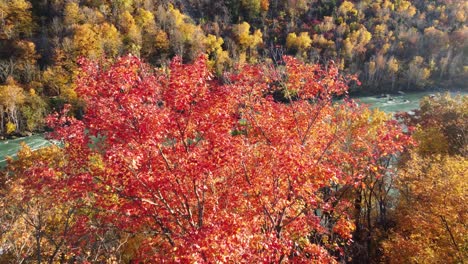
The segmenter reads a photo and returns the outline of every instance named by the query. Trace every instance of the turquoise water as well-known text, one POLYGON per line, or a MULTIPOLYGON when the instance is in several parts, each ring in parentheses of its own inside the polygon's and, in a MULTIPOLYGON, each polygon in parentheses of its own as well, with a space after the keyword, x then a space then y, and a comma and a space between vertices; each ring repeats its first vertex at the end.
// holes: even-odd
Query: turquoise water
MULTIPOLYGON (((395 95, 391 95, 384 98, 378 98, 378 96, 363 96, 354 98, 362 103, 367 104, 372 108, 378 108, 385 112, 392 113, 402 111, 408 111, 419 108, 419 102, 422 97, 434 94, 433 92, 415 92, 411 93, 401 94, 395 95)), ((0 141, 0 166, 4 166, 6 162, 6 156, 15 157, 20 147, 20 143, 24 142, 33 149, 37 149, 52 144, 44 138, 42 134, 10 140, 6 140, 0 141)), ((452 92, 452 96, 459 93, 452 92)), ((462 95, 467 95, 467 92, 463 92, 462 95)))
POLYGON ((21 147, 21 142, 25 142, 27 145, 33 149, 38 149, 47 146, 51 144, 48 140, 46 140, 42 134, 36 135, 14 139, 4 140, 0 141, 0 166, 4 166, 6 163, 6 156, 15 157, 17 152, 21 147))
MULTIPOLYGON (((407 112, 419 108, 419 103, 421 98, 434 94, 434 92, 413 92, 409 93, 393 95, 389 95, 384 98, 379 98, 379 96, 365 96, 353 98, 353 99, 358 100, 364 104, 368 104, 370 108, 378 108, 383 111, 388 113, 403 112, 407 112)), ((454 96, 459 94, 466 95, 468 94, 467 92, 451 92, 451 95, 454 96)))

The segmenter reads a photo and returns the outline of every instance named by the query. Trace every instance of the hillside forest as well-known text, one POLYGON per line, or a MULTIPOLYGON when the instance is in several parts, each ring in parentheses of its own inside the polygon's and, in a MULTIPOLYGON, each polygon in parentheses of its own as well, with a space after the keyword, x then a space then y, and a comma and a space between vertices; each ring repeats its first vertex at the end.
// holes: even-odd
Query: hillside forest
POLYGON ((72 104, 74 115, 82 115, 82 105, 74 87, 78 66, 77 60, 82 57, 99 60, 113 60, 125 54, 131 54, 156 67, 166 68, 174 56, 181 56, 184 62, 191 62, 200 54, 207 54, 209 67, 219 77, 243 64, 269 62, 281 64, 282 55, 292 55, 305 62, 325 65, 332 61, 344 73, 357 74, 363 86, 352 85, 351 92, 378 94, 406 90, 465 88, 467 75, 467 26, 468 6, 466 1, 386 0, 371 1, 309 0, 233 0, 225 1, 197 0, 165 1, 147 0, 90 1, 52 1, 0 0, 0 132, 5 137, 44 129, 43 117, 67 103, 72 104))

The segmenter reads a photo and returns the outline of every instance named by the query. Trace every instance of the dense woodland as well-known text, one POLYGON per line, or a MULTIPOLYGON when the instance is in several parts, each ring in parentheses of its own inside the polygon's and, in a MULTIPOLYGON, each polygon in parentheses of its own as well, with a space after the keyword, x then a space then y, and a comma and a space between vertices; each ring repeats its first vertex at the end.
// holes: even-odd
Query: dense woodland
POLYGON ((113 64, 82 61, 75 89, 85 107, 84 116, 77 120, 70 113, 73 107, 67 104, 62 111, 49 116, 45 121, 54 130, 48 136, 63 143, 33 151, 26 145, 1 173, 0 212, 0 263, 239 263, 462 263, 467 260, 467 161, 468 97, 441 95, 423 99, 420 110, 412 115, 403 113, 398 116, 399 121, 378 110, 371 110, 350 100, 338 105, 332 99, 347 92, 349 82, 355 82, 355 76, 342 76, 337 67, 303 63, 291 57, 283 57, 285 65, 263 64, 242 66, 237 73, 226 76, 223 82, 213 78, 208 58, 202 55, 192 64, 184 65, 180 58, 170 62, 169 70, 155 69, 134 57, 123 57, 113 64))
POLYGON ((5 136, 43 128, 42 117, 53 109, 59 108, 65 103, 72 103, 76 115, 80 114, 80 100, 74 90, 74 80, 77 74, 77 60, 81 57, 103 60, 112 59, 130 53, 155 66, 167 67, 169 61, 177 55, 190 62, 201 53, 208 54, 210 66, 218 76, 245 63, 273 62, 280 63, 283 55, 293 55, 306 62, 326 64, 332 61, 344 72, 358 74, 363 87, 356 90, 377 93, 410 89, 465 88, 467 76, 467 24, 468 6, 465 1, 387 0, 372 1, 266 0, 217 1, 205 0, 167 1, 145 0, 93 1, 51 1, 1 0, 0 5, 0 88, 1 133, 5 136))
POLYGON ((466 263, 468 259, 468 189, 467 174, 468 96, 436 95, 422 99, 419 110, 394 116, 358 104, 346 95, 358 91, 377 94, 438 87, 467 89, 467 1, 379 1, 261 0, 221 1, 201 0, 173 1, 48 1, 0 0, 0 90, 1 132, 4 137, 47 130, 46 136, 58 144, 32 151, 27 145, 0 171, 0 263, 466 263), (344 98, 342 103, 333 103, 338 96, 344 98))

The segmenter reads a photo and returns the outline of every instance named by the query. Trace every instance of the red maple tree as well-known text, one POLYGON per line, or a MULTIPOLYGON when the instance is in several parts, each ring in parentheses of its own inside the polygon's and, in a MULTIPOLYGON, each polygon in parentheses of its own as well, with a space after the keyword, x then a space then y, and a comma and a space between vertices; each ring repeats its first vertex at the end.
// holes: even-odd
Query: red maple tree
MULTIPOLYGON (((304 64, 290 57, 284 57, 284 65, 248 65, 220 78, 214 78, 207 67, 205 57, 201 56, 193 64, 185 65, 177 57, 167 69, 152 69, 135 57, 127 56, 108 66, 82 60, 81 74, 77 82, 77 92, 86 104, 84 119, 80 120, 69 117, 66 110, 47 119, 53 129, 52 138, 63 141, 66 163, 46 183, 58 190, 66 188, 67 192, 56 192, 60 199, 82 201, 93 208, 93 217, 131 233, 139 234, 138 254, 133 259, 142 261, 191 263, 234 262, 256 262, 333 263, 345 257, 344 248, 350 243, 354 226, 352 219, 352 204, 344 191, 360 185, 367 172, 378 172, 379 160, 401 151, 409 141, 395 121, 390 121, 350 101, 334 105, 331 97, 345 94, 353 77, 342 76, 332 63, 326 67, 304 64)), ((80 221, 84 232, 95 232, 97 227, 80 221)), ((44 168, 37 166, 30 169, 33 175, 40 175, 44 168)))

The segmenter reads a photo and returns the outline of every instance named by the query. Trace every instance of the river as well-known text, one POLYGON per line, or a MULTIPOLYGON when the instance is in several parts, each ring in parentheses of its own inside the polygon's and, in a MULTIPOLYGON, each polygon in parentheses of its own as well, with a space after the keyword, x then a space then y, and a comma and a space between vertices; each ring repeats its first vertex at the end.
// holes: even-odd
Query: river
POLYGON ((51 144, 50 142, 46 140, 42 134, 38 134, 27 137, 12 139, 4 140, 0 141, 0 167, 3 167, 6 163, 6 156, 15 157, 17 152, 21 149, 21 142, 24 142, 33 149, 38 149, 47 146, 51 144))
MULTIPOLYGON (((375 96, 363 96, 355 98, 361 102, 367 104, 372 108, 378 108, 385 112, 390 113, 404 111, 408 111, 419 108, 419 100, 423 97, 434 93, 432 92, 413 92, 411 93, 393 95, 385 97, 375 96)), ((14 157, 20 148, 20 143, 24 142, 33 149, 37 149, 52 144, 44 138, 41 134, 28 137, 25 137, 16 139, 0 141, 0 167, 4 166, 6 162, 6 156, 10 156, 14 157)), ((465 96, 468 92, 462 92, 465 96)), ((456 95, 455 91, 452 95, 456 95)))

